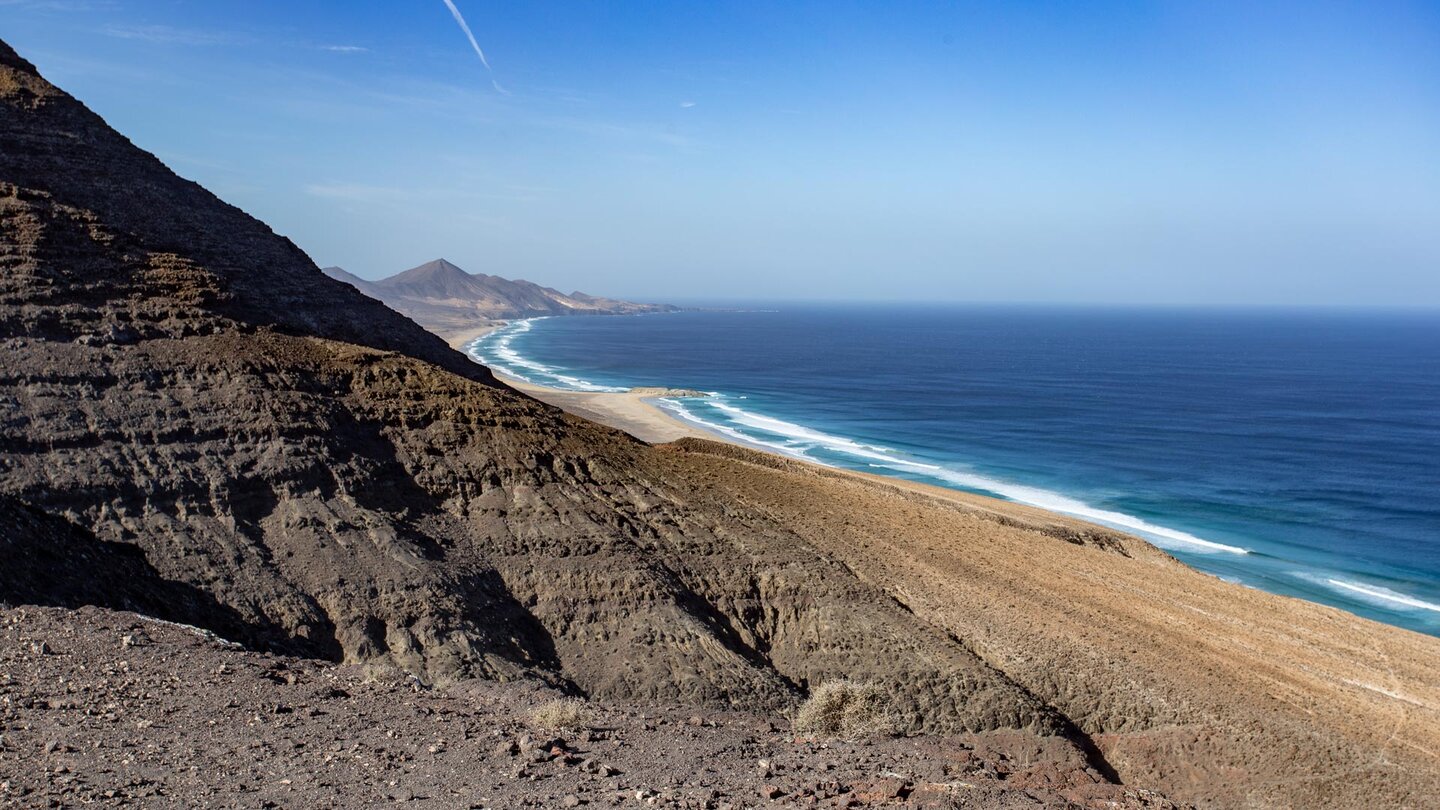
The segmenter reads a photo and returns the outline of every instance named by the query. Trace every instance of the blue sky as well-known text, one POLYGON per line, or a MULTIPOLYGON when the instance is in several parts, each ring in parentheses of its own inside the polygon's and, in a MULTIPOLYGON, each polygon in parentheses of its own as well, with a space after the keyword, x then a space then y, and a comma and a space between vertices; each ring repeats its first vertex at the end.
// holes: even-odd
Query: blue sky
POLYGON ((598 293, 654 299, 810 298, 1139 303, 1440 305, 1440 5, 1432 3, 928 3, 456 2, 493 69, 484 67, 443 1, 0 0, 0 35, 138 144, 293 239, 318 261, 376 278, 442 255, 466 268, 598 293))

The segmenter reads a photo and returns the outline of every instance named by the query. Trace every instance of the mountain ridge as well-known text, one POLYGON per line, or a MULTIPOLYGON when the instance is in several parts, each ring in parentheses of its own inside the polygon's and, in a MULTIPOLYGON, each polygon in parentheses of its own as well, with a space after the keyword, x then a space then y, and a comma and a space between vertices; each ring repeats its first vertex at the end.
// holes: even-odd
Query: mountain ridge
POLYGON ((336 266, 321 268, 328 276, 351 285, 440 335, 447 336, 486 325, 492 321, 528 317, 565 315, 634 314, 676 311, 676 306, 636 303, 575 292, 569 294, 522 279, 513 280, 494 275, 467 272, 444 258, 439 258, 376 281, 362 279, 336 266))

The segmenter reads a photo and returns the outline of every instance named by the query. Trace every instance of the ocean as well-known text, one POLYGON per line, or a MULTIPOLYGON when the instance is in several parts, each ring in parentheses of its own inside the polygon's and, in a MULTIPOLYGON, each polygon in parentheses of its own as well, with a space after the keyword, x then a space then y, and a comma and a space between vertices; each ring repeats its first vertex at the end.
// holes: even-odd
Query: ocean
POLYGON ((1144 537, 1194 567, 1233 582, 1307 599, 1425 633, 1440 635, 1440 314, 1395 312, 1151 310, 1012 307, 787 304, 630 317, 564 317, 518 321, 470 345, 471 356, 507 375, 554 387, 598 391, 650 386, 700 389, 712 397, 658 400, 672 415, 740 442, 811 461, 988 494, 1084 518, 1144 537))

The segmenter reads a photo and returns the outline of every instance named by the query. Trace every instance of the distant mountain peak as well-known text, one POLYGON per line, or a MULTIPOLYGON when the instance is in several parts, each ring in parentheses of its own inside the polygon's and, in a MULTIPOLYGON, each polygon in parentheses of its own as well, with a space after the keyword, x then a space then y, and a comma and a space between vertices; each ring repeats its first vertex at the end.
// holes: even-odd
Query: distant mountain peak
POLYGON ((454 277, 468 277, 472 275, 445 258, 438 258, 409 269, 386 279, 381 283, 398 281, 403 279, 408 280, 449 276, 454 277))
POLYGON ((594 296, 579 292, 568 294, 523 279, 513 280, 494 275, 471 273, 445 258, 438 258, 377 281, 365 281, 337 267, 325 268, 325 272, 333 278, 350 284, 366 294, 378 299, 436 333, 446 335, 469 330, 493 320, 539 316, 589 314, 626 314, 675 310, 667 305, 641 304, 594 296))

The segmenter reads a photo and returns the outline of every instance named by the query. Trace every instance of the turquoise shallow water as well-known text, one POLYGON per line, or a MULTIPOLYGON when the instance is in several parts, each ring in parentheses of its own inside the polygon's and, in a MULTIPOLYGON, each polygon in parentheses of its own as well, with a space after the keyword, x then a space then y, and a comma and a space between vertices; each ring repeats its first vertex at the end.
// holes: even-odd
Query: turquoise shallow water
POLYGON ((715 392, 711 398, 663 400, 660 405, 682 419, 759 447, 824 463, 990 494, 1073 514, 1144 536, 1197 568, 1243 584, 1325 603, 1382 621, 1440 636, 1440 314, 1102 310, 978 307, 785 305, 636 317, 549 318, 515 323, 471 345, 472 356, 510 375, 557 387, 597 391, 655 384, 715 392))

